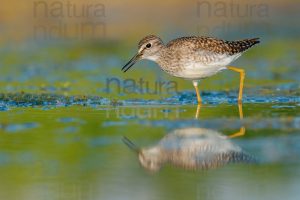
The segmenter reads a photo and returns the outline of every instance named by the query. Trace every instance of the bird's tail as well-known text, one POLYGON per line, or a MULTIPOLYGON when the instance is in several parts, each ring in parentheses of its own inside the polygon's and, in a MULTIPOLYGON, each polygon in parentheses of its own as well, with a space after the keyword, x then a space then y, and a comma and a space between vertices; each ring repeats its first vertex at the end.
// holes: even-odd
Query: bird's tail
POLYGON ((248 49, 254 45, 260 43, 259 38, 254 38, 252 39, 247 39, 236 41, 228 41, 226 42, 231 50, 232 54, 239 53, 240 53, 248 49))

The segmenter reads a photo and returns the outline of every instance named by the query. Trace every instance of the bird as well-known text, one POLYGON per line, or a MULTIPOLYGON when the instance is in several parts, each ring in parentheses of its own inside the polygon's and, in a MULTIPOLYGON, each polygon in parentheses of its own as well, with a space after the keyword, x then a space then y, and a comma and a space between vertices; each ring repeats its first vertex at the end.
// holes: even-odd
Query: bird
POLYGON ((155 35, 148 35, 140 40, 138 44, 138 52, 126 63, 122 69, 123 72, 127 72, 137 61, 145 59, 153 61, 159 65, 161 69, 170 75, 192 81, 196 93, 198 105, 203 102, 198 89, 198 84, 200 80, 214 75, 221 71, 227 69, 240 73, 240 81, 239 88, 238 103, 242 102, 243 91, 245 75, 245 71, 246 70, 229 65, 244 53, 248 49, 256 44, 260 43, 259 38, 246 39, 234 41, 228 41, 212 37, 202 36, 196 36, 182 37, 172 40, 165 45, 161 38, 155 35))
MULTIPOLYGON (((157 172, 166 164, 167 164, 187 170, 205 170, 218 168, 231 163, 255 163, 256 161, 255 157, 243 151, 241 147, 232 142, 231 138, 241 135, 236 133, 228 136, 226 136, 219 132, 211 129, 189 126, 182 128, 177 128, 169 133, 156 144, 152 146, 144 148, 140 148, 134 144, 131 140, 126 137, 123 137, 123 141, 128 147, 136 152, 141 166, 147 170, 153 172, 157 172)), ((239 132, 245 132, 245 128, 242 127, 239 132)))

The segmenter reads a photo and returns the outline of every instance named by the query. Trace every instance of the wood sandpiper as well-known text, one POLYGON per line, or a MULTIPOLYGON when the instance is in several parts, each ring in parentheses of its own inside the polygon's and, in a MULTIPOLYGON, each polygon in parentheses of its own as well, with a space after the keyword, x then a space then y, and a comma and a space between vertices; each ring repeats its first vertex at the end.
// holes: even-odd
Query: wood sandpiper
POLYGON ((146 148, 141 148, 137 146, 130 140, 126 137, 123 137, 123 142, 132 150, 137 153, 141 166, 150 171, 155 172, 160 170, 160 168, 166 164, 171 164, 171 165, 189 170, 204 169, 213 169, 232 163, 251 163, 255 161, 254 157, 246 153, 230 139, 232 135, 226 136, 219 132, 214 130, 196 127, 186 127, 177 129, 169 133, 159 141, 156 145, 146 148))
POLYGON ((228 65, 239 57, 245 51, 259 42, 259 38, 247 39, 236 41, 227 41, 211 37, 199 37, 195 36, 178 38, 171 41, 165 45, 161 39, 154 35, 150 35, 143 38, 138 44, 138 52, 122 69, 124 73, 131 68, 138 60, 147 59, 155 62, 166 72, 173 76, 191 80, 196 91, 198 105, 202 102, 198 89, 198 83, 200 79, 209 77, 225 69, 228 69, 240 73, 240 83, 238 101, 240 104, 242 100, 245 70, 228 65))

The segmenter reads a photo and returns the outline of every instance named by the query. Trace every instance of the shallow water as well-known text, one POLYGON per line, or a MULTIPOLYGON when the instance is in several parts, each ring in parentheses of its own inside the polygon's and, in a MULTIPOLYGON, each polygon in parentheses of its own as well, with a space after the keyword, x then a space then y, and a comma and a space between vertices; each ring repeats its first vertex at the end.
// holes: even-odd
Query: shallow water
MULTIPOLYGON (((187 199, 281 199, 287 196, 291 199, 299 199, 300 151, 300 127, 299 102, 289 103, 245 103, 242 108, 243 116, 239 115, 239 107, 235 104, 206 104, 201 107, 198 114, 198 119, 194 119, 198 107, 194 105, 125 105, 121 106, 105 105, 92 105, 55 106, 45 110, 43 106, 27 107, 9 106, 9 110, 0 112, 0 176, 2 180, 0 189, 1 199, 187 199), (255 162, 223 162, 215 167, 202 169, 196 164, 189 168, 168 161, 158 169, 153 171, 141 164, 136 152, 127 147, 122 141, 123 136, 128 137, 140 149, 145 149, 156 146, 168 136, 172 136, 176 130, 184 130, 188 128, 202 128, 205 134, 216 134, 248 155, 255 159, 255 162), (245 133, 232 138, 225 137, 238 132, 244 126, 245 133)), ((168 147, 172 149, 177 144, 180 151, 186 148, 171 140, 168 147)), ((152 159, 158 159, 159 155, 153 154, 152 159)), ((184 137, 190 138, 188 131, 184 137)), ((191 161, 196 158, 190 157, 191 161)))

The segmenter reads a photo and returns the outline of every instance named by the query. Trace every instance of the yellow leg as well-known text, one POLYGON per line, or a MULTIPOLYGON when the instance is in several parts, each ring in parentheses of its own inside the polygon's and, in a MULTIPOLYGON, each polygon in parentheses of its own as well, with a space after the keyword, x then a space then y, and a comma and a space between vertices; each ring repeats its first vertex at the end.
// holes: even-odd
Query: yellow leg
POLYGON ((242 127, 241 127, 239 131, 236 133, 229 135, 228 138, 233 138, 245 135, 245 132, 246 130, 244 126, 242 127))
POLYGON ((242 118, 243 120, 243 112, 242 103, 238 103, 239 116, 241 120, 242 118))
POLYGON ((197 106, 196 115, 195 113, 195 118, 198 119, 201 106, 199 103, 197 106))
MULTIPOLYGON (((246 130, 244 126, 242 126, 239 131, 239 132, 229 135, 228 138, 233 138, 237 137, 242 136, 244 135, 246 130)), ((243 111, 242 104, 240 103, 238 103, 239 115, 240 119, 243 119, 243 111)))
POLYGON ((242 101, 243 90, 245 75, 245 71, 242 69, 230 66, 226 68, 236 72, 240 73, 240 84, 239 91, 238 102, 241 103, 242 101))
POLYGON ((202 100, 199 93, 198 88, 198 82, 197 81, 193 81, 193 85, 194 87, 196 92, 198 105, 200 105, 202 102, 202 100))

